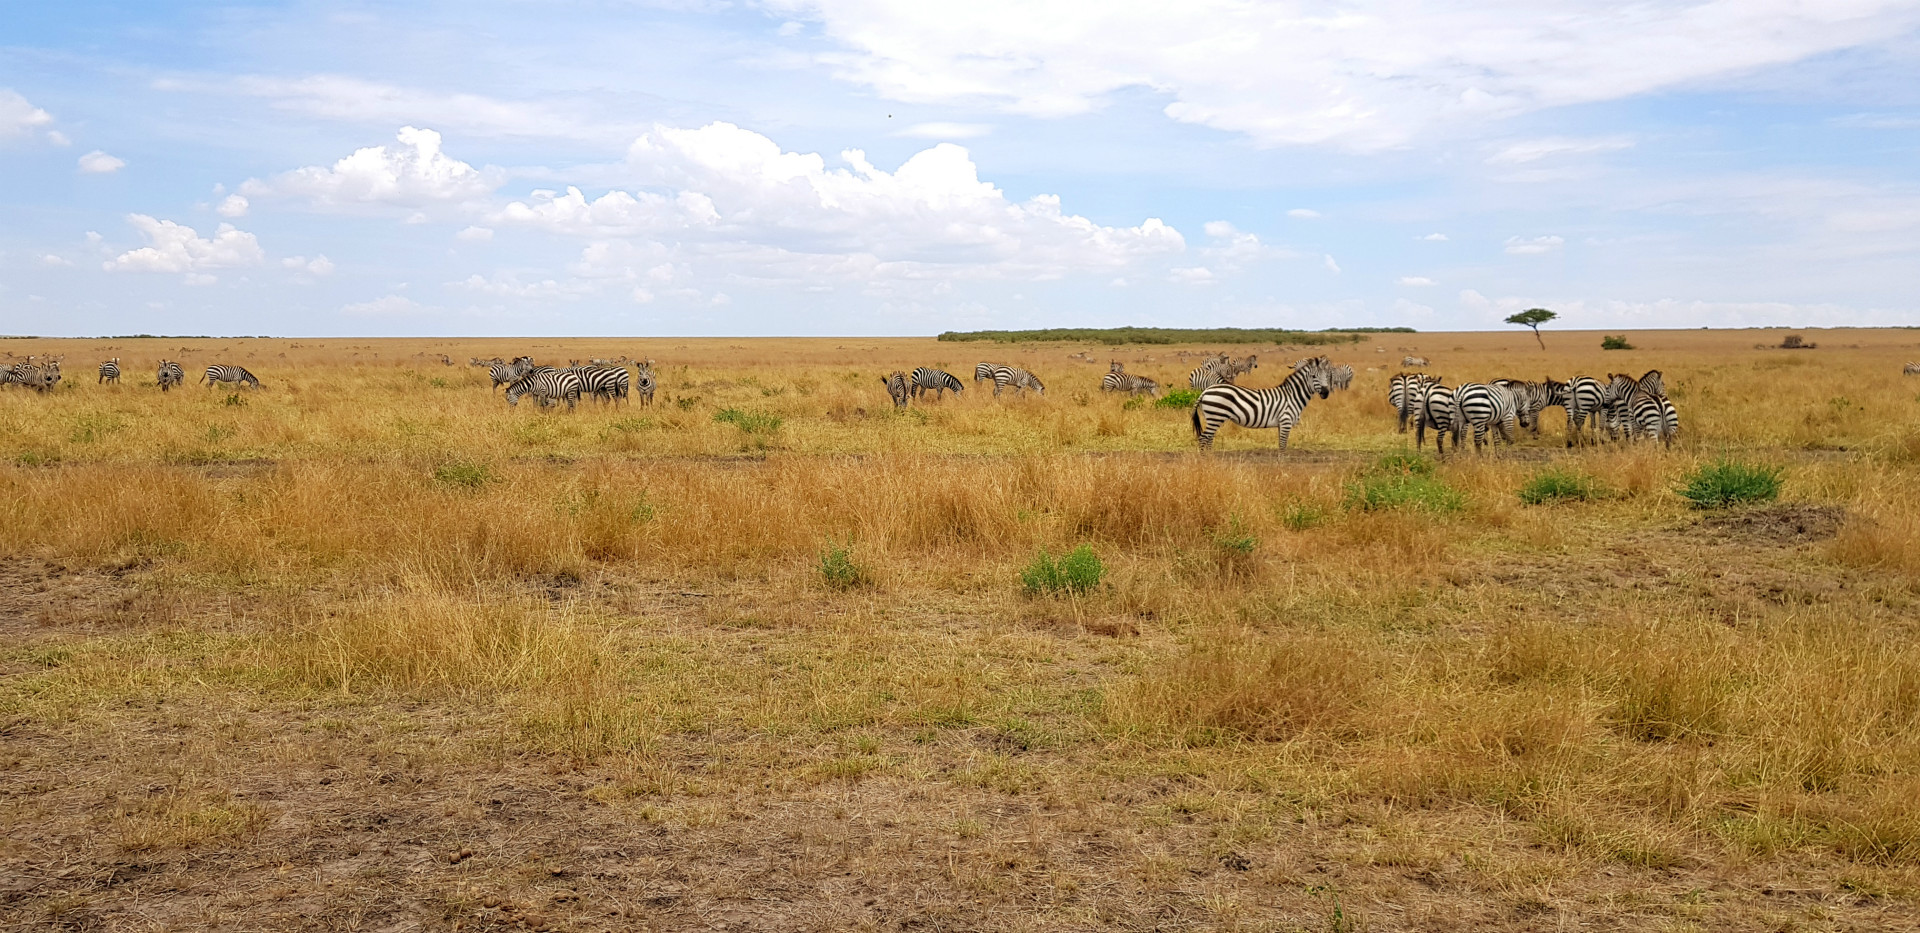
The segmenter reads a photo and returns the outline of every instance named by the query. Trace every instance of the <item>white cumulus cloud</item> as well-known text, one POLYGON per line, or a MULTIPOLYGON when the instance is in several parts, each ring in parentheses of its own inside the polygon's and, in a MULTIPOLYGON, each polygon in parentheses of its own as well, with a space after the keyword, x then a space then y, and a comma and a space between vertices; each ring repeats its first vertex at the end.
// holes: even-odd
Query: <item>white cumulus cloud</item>
POLYGON ((224 198, 216 208, 216 212, 223 217, 232 218, 244 217, 249 212, 250 204, 249 199, 237 193, 224 198))
POLYGON ((211 237, 203 238, 191 227, 141 214, 130 214, 128 222, 145 237, 151 245, 125 252, 103 264, 108 271, 134 271, 203 274, 208 270, 259 265, 266 257, 254 235, 222 223, 211 237))
POLYGON ((494 230, 490 228, 479 226, 469 226, 457 232, 454 236, 460 240, 470 242, 487 242, 493 238, 494 230))
POLYGON ((397 133, 398 144, 363 148, 327 167, 307 166, 265 181, 252 178, 241 186, 241 193, 254 197, 269 196, 303 198, 319 209, 335 209, 357 205, 424 206, 436 204, 482 202, 505 180, 498 170, 483 170, 444 154, 439 132, 407 126, 397 133))
POLYGON ((123 160, 97 149, 80 156, 77 162, 78 171, 87 174, 110 174, 116 172, 128 163, 123 160))
POLYGON ((19 93, 9 88, 0 88, 0 139, 30 134, 36 129, 53 122, 52 116, 46 111, 33 105, 19 93))
POLYGON ((1510 237, 1505 243, 1505 252, 1512 255, 1531 255, 1547 253, 1562 248, 1565 239, 1556 235, 1548 235, 1530 238, 1510 237))
POLYGON ((321 277, 331 274, 335 268, 335 264, 323 254, 309 260, 303 256, 294 256, 283 258, 280 264, 285 268, 301 272, 314 277, 321 277))
POLYGON ((839 48, 814 55, 839 78, 871 87, 886 98, 911 102, 984 106, 1030 115, 1055 116, 1089 112, 1127 89, 1143 89, 1171 98, 1164 112, 1173 119, 1244 134, 1265 145, 1328 144, 1361 150, 1392 148, 1424 133, 1554 107, 1618 99, 1733 76, 1844 49, 1893 42, 1920 23, 1920 8, 1907 0, 1845 0, 1812 4, 1778 0, 1552 0, 1434 4, 1407 0, 1335 6, 1311 0, 1195 0, 1178 4, 1084 3, 978 0, 960 6, 884 0, 765 0, 776 12, 818 23, 822 37, 839 48))

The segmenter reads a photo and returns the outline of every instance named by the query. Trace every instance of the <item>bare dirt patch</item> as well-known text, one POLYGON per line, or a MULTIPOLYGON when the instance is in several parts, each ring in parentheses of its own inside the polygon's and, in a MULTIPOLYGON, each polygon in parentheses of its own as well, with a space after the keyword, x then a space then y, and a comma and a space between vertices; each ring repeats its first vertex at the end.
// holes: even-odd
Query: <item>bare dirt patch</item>
POLYGON ((1840 506, 1795 503, 1752 508, 1708 516, 1697 527, 1714 536, 1738 539, 1748 542, 1789 547, 1832 538, 1837 534, 1847 515, 1846 509, 1840 506))

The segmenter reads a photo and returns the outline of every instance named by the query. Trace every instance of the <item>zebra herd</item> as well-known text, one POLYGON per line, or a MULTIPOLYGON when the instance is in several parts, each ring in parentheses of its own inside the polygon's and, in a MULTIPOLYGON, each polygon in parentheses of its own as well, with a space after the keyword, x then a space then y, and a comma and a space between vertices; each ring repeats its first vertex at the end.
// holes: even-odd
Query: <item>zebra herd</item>
MULTIPOLYGON (((965 387, 959 378, 948 372, 934 367, 917 367, 910 372, 896 371, 881 379, 895 408, 906 408, 910 401, 930 392, 935 394, 936 400, 943 399, 946 392, 962 393, 965 387)), ((1008 387, 1023 394, 1029 390, 1044 396, 1045 386, 1039 378, 1027 370, 1009 365, 981 362, 975 366, 974 383, 992 382, 996 398, 1008 387)))
MULTIPOLYGON (((61 381, 60 358, 51 356, 39 364, 34 356, 0 368, 0 385, 31 388, 43 393, 53 389, 61 381)), ((262 387, 260 380, 244 367, 215 363, 207 368, 201 379, 210 389, 221 383, 231 383, 237 387, 243 385, 257 389, 262 387)), ((184 370, 177 362, 162 360, 157 363, 156 384, 164 392, 184 383, 184 370)), ((119 385, 122 373, 118 357, 99 363, 97 384, 119 385)))
POLYGON ((657 383, 653 360, 617 359, 591 359, 584 365, 575 358, 565 368, 537 365, 531 356, 519 356, 508 362, 497 357, 487 360, 471 357, 468 365, 488 368, 493 388, 506 387, 504 396, 508 404, 516 407, 520 397, 533 397, 542 408, 563 400, 571 412, 583 396, 617 405, 632 396, 648 406, 653 402, 657 383), (631 375, 628 370, 629 364, 635 368, 631 375))
POLYGON ((1416 448, 1424 446, 1426 431, 1434 431, 1436 452, 1444 454, 1446 436, 1451 434, 1456 451, 1471 428, 1476 452, 1492 440, 1513 444, 1521 427, 1538 436, 1541 415, 1547 407, 1563 407, 1567 416, 1567 447, 1597 443, 1601 429, 1613 440, 1654 439, 1670 447, 1679 430, 1678 413, 1665 392, 1663 373, 1652 369, 1637 379, 1628 374, 1609 374, 1606 381, 1578 375, 1563 383, 1549 378, 1538 382, 1505 379, 1447 387, 1437 375, 1403 372, 1390 379, 1388 401, 1398 414, 1398 431, 1404 434, 1411 422, 1416 436, 1416 448))

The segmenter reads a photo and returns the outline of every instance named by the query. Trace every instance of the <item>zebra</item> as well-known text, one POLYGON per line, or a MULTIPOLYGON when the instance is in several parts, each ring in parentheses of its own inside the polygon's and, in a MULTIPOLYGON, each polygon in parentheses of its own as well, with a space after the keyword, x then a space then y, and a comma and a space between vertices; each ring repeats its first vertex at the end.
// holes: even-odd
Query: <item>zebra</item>
POLYGON ((487 363, 493 388, 498 388, 516 381, 534 368, 532 358, 528 356, 515 357, 511 364, 503 362, 497 358, 487 363))
POLYGON ((993 368, 994 393, 997 398, 1002 389, 1010 386, 1023 392, 1028 389, 1032 389, 1044 396, 1044 385, 1032 373, 1017 367, 1000 365, 993 368))
POLYGON ((1566 446, 1570 448, 1584 443, 1588 440, 1587 427, 1590 418, 1595 434, 1600 430, 1611 397, 1610 386, 1590 376, 1576 375, 1565 384, 1563 401, 1567 415, 1567 437, 1566 446))
POLYGON ((1430 361, 1426 358, 1417 356, 1408 355, 1403 357, 1401 364, 1402 367, 1424 367, 1430 365, 1430 361))
POLYGON ((1342 364, 1330 369, 1330 384, 1333 389, 1345 391, 1351 387, 1354 371, 1350 365, 1342 364))
POLYGON ((16 363, 0 372, 0 385, 16 385, 44 392, 59 380, 57 362, 50 361, 45 367, 29 362, 16 363))
MULTIPOLYGON (((1102 377, 1101 392, 1127 391, 1128 376, 1124 371, 1124 364, 1118 361, 1109 361, 1110 368, 1109 373, 1102 377)), ((976 371, 976 381, 978 381, 978 375, 976 371)))
POLYGON ((1902 372, 1903 375, 1920 375, 1920 362, 1909 362, 1904 365, 1902 372))
POLYGON ((99 377, 96 385, 104 383, 118 384, 120 377, 119 358, 115 357, 99 365, 99 377))
POLYGON ((1463 426, 1453 390, 1441 384, 1438 377, 1422 377, 1420 382, 1409 384, 1409 389, 1418 393, 1417 403, 1412 407, 1416 425, 1416 452, 1423 447, 1425 434, 1429 428, 1435 431, 1436 453, 1443 457, 1445 452, 1444 440, 1448 432, 1452 434, 1456 452, 1460 444, 1463 426))
POLYGON ((936 391, 936 398, 943 399, 945 391, 950 390, 958 395, 964 390, 960 381, 950 373, 935 368, 919 367, 912 371, 910 378, 912 392, 916 397, 926 391, 936 391))
POLYGON ((1639 388, 1637 381, 1630 374, 1618 373, 1609 373, 1606 385, 1605 424, 1609 439, 1632 438, 1634 426, 1632 422, 1628 405, 1630 395, 1639 388))
POLYGON ((1244 358, 1237 361, 1227 357, 1227 382, 1233 382, 1238 376, 1247 374, 1257 367, 1257 355, 1251 354, 1244 358))
POLYGON ((634 384, 634 393, 641 403, 649 406, 653 403, 656 387, 656 379, 653 369, 654 361, 649 359, 644 361, 629 361, 634 363, 636 374, 634 384))
POLYGON ((1440 383, 1440 377, 1419 373, 1401 372, 1390 378, 1388 403, 1397 410, 1398 418, 1397 433, 1406 433, 1409 419, 1417 412, 1425 387, 1440 383))
POLYGON ((1515 412, 1519 426, 1527 429, 1536 437, 1539 432, 1539 417, 1545 408, 1558 404, 1564 405, 1564 400, 1556 401, 1556 387, 1564 389, 1563 385, 1549 379, 1541 382, 1513 379, 1495 379, 1490 384, 1505 388, 1513 395, 1516 405, 1515 412))
POLYGON ((908 406, 909 388, 907 373, 900 371, 896 371, 888 376, 881 379, 896 409, 908 406))
POLYGON ((157 382, 164 393, 174 386, 184 384, 184 370, 177 362, 163 360, 158 363, 157 382))
POLYGON ((517 406, 518 399, 524 395, 531 395, 538 399, 543 408, 557 400, 566 400, 569 411, 573 411, 583 391, 582 379, 578 373, 569 369, 557 369, 550 367, 540 367, 529 370, 507 386, 505 397, 510 406, 517 406))
POLYGON ((975 367, 973 380, 977 387, 981 382, 992 382, 995 378, 995 374, 998 364, 987 362, 978 362, 975 367))
POLYGON ((237 388, 243 384, 255 389, 263 388, 260 381, 244 367, 220 364, 214 364, 207 368, 202 379, 211 391, 220 382, 234 383, 237 388))
POLYGON ((1323 357, 1295 369, 1280 385, 1267 389, 1247 389, 1228 383, 1212 385, 1202 391, 1191 413, 1191 423, 1201 450, 1210 450, 1216 433, 1223 424, 1229 421, 1252 429, 1277 428, 1279 449, 1285 451, 1291 431, 1314 393, 1324 400, 1331 391, 1329 365, 1323 357))
MULTIPOLYGON (((1485 443, 1488 429, 1493 428, 1497 438, 1510 445, 1514 443, 1517 430, 1516 402, 1512 392, 1503 387, 1477 383, 1465 383, 1452 390, 1458 414, 1457 424, 1472 426, 1475 449, 1478 453, 1485 443)), ((1456 450, 1459 445, 1459 438, 1456 432, 1456 450)))
POLYGON ((567 371, 574 373, 581 380, 582 392, 593 396, 596 400, 612 402, 616 405, 627 398, 630 385, 630 375, 624 366, 610 367, 590 365, 569 367, 567 371))
POLYGON ((1189 386, 1196 390, 1203 390, 1214 385, 1232 382, 1234 377, 1233 368, 1230 357, 1223 353, 1209 358, 1189 375, 1189 386))

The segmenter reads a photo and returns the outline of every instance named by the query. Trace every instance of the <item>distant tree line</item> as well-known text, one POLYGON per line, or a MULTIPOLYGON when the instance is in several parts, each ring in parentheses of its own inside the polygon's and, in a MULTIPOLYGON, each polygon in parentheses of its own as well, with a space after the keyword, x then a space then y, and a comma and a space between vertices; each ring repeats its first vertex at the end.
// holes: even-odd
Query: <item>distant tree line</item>
POLYGON ((937 340, 952 342, 1063 342, 1119 344, 1269 344, 1324 345, 1362 342, 1368 333, 1413 333, 1414 329, 1405 327, 1379 328, 1340 328, 1317 332, 1283 329, 1118 327, 1114 328, 1057 328, 1026 330, 994 330, 940 333, 937 340))

